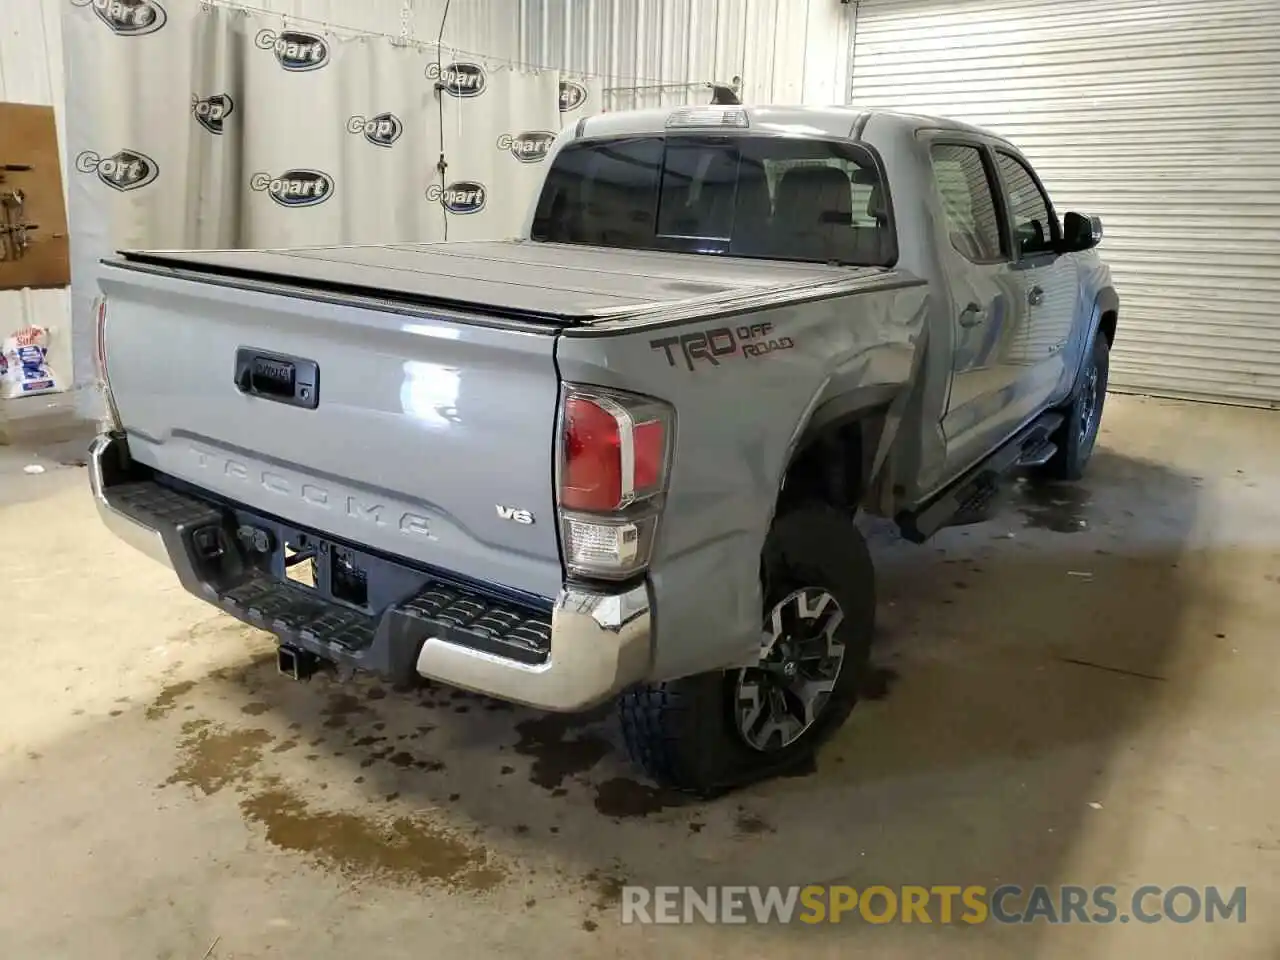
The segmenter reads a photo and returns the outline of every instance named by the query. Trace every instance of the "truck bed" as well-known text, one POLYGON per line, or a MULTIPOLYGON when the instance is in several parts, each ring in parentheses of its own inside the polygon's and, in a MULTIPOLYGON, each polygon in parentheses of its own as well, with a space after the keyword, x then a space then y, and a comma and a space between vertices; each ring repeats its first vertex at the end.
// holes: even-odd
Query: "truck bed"
POLYGON ((198 251, 122 251, 126 263, 177 273, 196 273, 205 278, 221 276, 230 281, 265 281, 323 293, 383 297, 413 305, 478 309, 510 318, 552 321, 566 325, 587 324, 660 310, 695 309, 701 304, 721 306, 744 296, 805 290, 812 293, 884 272, 876 267, 856 271, 846 267, 722 257, 509 240, 411 244, 333 246, 286 249, 198 251))

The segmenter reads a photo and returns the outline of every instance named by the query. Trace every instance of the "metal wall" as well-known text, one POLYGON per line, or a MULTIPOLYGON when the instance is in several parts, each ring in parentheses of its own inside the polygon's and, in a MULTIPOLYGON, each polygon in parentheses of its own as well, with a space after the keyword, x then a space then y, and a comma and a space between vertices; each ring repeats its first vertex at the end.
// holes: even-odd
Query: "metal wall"
POLYGON ((852 7, 833 0, 559 0, 520 0, 519 58, 604 75, 616 87, 666 82, 742 79, 742 99, 747 102, 830 104, 844 102, 852 7))
MULTIPOLYGON (((742 78, 744 101, 825 104, 844 102, 853 7, 836 0, 359 0, 258 0, 250 4, 226 3, 270 10, 339 26, 405 37, 421 42, 441 39, 461 49, 533 65, 558 67, 609 78, 611 110, 635 106, 632 88, 742 78)), ((685 102, 686 93, 672 89, 663 94, 642 90, 640 102, 685 102)), ((694 90, 694 100, 708 99, 707 93, 694 90)))
POLYGON ((1112 381, 1118 389, 1280 408, 1280 68, 1280 0, 859 0, 850 97, 853 103, 952 116, 995 129, 1022 145, 1041 174, 1060 212, 1072 209, 1101 215, 1107 230, 1101 253, 1111 263, 1122 302, 1120 332, 1112 359, 1112 381))
MULTIPOLYGON (((65 151, 65 132, 62 125, 63 86, 60 5, 58 0, 0 0, 0 101, 54 105, 58 127, 60 151, 65 151)), ((69 299, 67 289, 0 291, 0 339, 29 322, 51 328, 53 338, 50 353, 50 366, 64 378, 71 378, 69 299)), ((0 163, 5 146, 0 142, 0 163)))

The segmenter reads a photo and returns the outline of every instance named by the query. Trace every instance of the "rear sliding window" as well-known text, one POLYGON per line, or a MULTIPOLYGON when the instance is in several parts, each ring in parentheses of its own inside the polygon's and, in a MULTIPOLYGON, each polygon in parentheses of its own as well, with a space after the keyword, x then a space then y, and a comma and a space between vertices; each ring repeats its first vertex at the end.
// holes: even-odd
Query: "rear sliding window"
POLYGON ((574 143, 559 152, 548 174, 535 213, 531 237, 540 241, 859 265, 892 265, 896 260, 896 246, 887 191, 872 154, 858 145, 800 138, 675 136, 574 143))

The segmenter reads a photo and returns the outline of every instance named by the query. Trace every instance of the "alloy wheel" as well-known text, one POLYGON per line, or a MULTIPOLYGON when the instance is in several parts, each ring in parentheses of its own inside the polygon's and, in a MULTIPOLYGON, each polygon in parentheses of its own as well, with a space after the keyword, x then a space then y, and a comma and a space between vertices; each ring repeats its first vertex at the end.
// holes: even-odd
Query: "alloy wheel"
POLYGON ((1096 364, 1091 364, 1086 373, 1080 400, 1079 419, 1079 426, 1080 438, 1083 443, 1088 443, 1095 430, 1099 404, 1098 388, 1099 384, 1099 372, 1096 364))
POLYGON ((734 692, 734 714, 739 735, 748 746, 763 753, 781 750, 796 742, 820 717, 838 680, 845 656, 844 643, 836 636, 844 614, 835 598, 823 588, 809 587, 788 594, 769 612, 763 632, 760 659, 755 665, 738 670, 734 692))

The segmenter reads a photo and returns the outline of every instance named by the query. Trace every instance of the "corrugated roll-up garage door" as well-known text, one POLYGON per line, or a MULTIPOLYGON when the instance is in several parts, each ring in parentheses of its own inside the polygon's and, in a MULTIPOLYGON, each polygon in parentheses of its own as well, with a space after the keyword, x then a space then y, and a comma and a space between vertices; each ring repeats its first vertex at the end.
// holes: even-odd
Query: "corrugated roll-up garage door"
POLYGON ((1058 209, 1099 214, 1107 231, 1101 253, 1111 263, 1121 299, 1121 331, 1113 356, 1112 383, 1119 390, 1280 407, 1280 0, 859 0, 851 80, 852 104, 947 115, 994 129, 1021 145, 1038 169, 1058 209))

